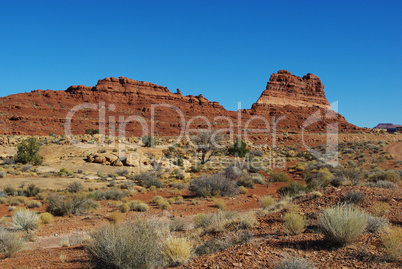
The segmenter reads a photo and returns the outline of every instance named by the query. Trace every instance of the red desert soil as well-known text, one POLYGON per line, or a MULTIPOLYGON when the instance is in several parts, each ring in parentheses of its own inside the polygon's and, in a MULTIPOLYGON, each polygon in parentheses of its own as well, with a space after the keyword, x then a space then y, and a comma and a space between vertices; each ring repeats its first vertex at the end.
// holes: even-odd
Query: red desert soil
POLYGON ((386 148, 386 151, 393 155, 394 155, 395 158, 399 160, 402 160, 402 142, 398 142, 386 148))

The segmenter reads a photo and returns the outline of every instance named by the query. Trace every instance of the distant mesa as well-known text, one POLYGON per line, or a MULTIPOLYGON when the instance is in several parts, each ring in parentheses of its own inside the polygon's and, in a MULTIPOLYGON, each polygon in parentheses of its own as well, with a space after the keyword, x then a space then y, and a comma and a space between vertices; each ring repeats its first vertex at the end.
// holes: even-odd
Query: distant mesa
MULTIPOLYGON (((38 90, 27 93, 16 94, 0 98, 0 120, 1 124, 0 134, 36 135, 63 134, 66 114, 75 106, 84 103, 95 103, 104 102, 108 104, 114 104, 115 110, 107 112, 108 116, 128 118, 130 116, 138 116, 144 118, 149 125, 151 117, 153 104, 166 104, 171 105, 179 109, 186 121, 195 116, 200 116, 198 122, 193 124, 198 128, 205 128, 206 124, 199 121, 207 118, 211 123, 216 118, 225 116, 237 126, 238 112, 227 110, 217 102, 208 100, 201 94, 184 96, 178 88, 174 94, 166 87, 148 82, 134 80, 124 77, 108 77, 98 81, 95 86, 86 86, 82 85, 70 86, 66 91, 38 90)), ((309 73, 302 77, 296 76, 285 70, 281 70, 271 75, 264 91, 250 109, 241 109, 242 124, 257 114, 269 120, 281 118, 276 127, 282 132, 300 132, 303 124, 310 115, 314 114, 318 110, 327 110, 331 107, 325 96, 324 86, 318 77, 309 73)), ((167 107, 160 106, 155 113, 155 134, 162 136, 178 135, 182 126, 178 112, 167 107)), ((77 112, 71 123, 75 134, 82 134, 89 128, 99 129, 99 112, 88 109, 77 112)), ((327 125, 331 121, 337 121, 340 132, 350 132, 363 130, 345 121, 344 117, 334 112, 335 116, 330 119, 321 119, 311 126, 311 131, 320 132, 325 132, 327 125)), ((138 124, 127 124, 127 135, 141 135, 142 129, 138 124)), ((249 128, 264 128, 264 122, 253 121, 249 128)), ((216 124, 220 128, 228 128, 231 123, 222 119, 221 122, 216 124)))

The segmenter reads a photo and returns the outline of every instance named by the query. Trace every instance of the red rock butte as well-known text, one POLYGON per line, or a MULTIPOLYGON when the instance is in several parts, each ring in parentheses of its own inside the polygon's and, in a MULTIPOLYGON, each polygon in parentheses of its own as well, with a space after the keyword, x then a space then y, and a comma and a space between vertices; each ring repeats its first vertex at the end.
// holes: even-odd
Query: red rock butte
MULTIPOLYGON (((201 95, 195 96, 191 95, 183 96, 178 88, 175 94, 163 86, 122 77, 118 78, 111 77, 99 80, 96 86, 70 86, 66 91, 40 90, 35 90, 29 93, 20 93, 0 98, 0 119, 1 133, 7 135, 46 135, 50 133, 63 134, 66 115, 74 106, 85 103, 98 104, 105 101, 106 106, 113 103, 116 107, 106 112, 106 131, 110 127, 108 119, 124 119, 130 116, 139 116, 144 118, 150 128, 151 104, 166 104, 175 106, 181 111, 186 123, 194 116, 202 116, 210 121, 217 128, 229 128, 233 122, 237 134, 237 121, 239 112, 227 110, 217 102, 209 101, 201 95), (227 120, 220 117, 227 116, 227 120)), ((317 76, 309 74, 299 78, 284 69, 272 75, 260 97, 249 109, 241 109, 242 128, 264 128, 264 121, 253 120, 250 125, 245 127, 244 123, 256 115, 264 117, 270 121, 275 118, 283 117, 277 124, 277 128, 282 132, 300 132, 303 124, 309 116, 320 110, 324 113, 331 107, 325 96, 323 84, 317 76)), ((160 106, 154 110, 155 122, 154 134, 161 136, 169 136, 178 135, 183 126, 177 111, 167 107, 160 106)), ((74 134, 83 134, 88 128, 99 128, 99 111, 84 108, 74 115, 71 125, 74 134)), ((335 116, 331 119, 324 118, 310 126, 310 131, 319 132, 325 132, 327 123, 337 121, 340 132, 354 132, 362 129, 348 123, 341 115, 333 112, 335 116)), ((143 129, 138 122, 127 123, 126 134, 138 136, 142 134, 143 129)), ((191 128, 206 128, 205 120, 199 118, 191 123, 191 128)), ((116 122, 116 126, 122 122, 116 122)))

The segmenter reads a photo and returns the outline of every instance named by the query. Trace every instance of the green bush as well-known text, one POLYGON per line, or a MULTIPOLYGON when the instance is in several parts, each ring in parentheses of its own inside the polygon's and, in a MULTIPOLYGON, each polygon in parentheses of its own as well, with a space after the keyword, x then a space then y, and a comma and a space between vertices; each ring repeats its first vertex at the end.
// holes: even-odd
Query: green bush
POLYGON ((230 148, 229 146, 228 153, 231 155, 238 157, 245 157, 245 155, 250 151, 247 149, 247 145, 244 141, 236 139, 234 143, 230 148))
POLYGON ((41 192, 41 189, 34 184, 33 183, 29 185, 28 186, 28 187, 24 189, 24 192, 23 190, 25 196, 30 197, 36 196, 37 194, 41 192))
POLYGON ((101 130, 97 129, 90 128, 85 130, 85 134, 94 135, 94 134, 98 134, 101 132, 99 131, 101 130))
POLYGON ((37 139, 33 137, 31 137, 28 139, 23 141, 19 144, 17 146, 17 154, 14 158, 16 162, 19 162, 24 164, 31 163, 35 165, 38 165, 42 163, 42 159, 40 155, 39 154, 40 149, 40 145, 37 139))
POLYGON ((169 233, 169 227, 159 222, 150 220, 146 221, 138 219, 134 222, 118 225, 108 225, 101 228, 91 234, 92 239, 86 248, 94 260, 104 267, 109 268, 160 268, 165 266, 168 262, 163 254, 164 244, 169 233))
POLYGON ((157 178, 155 174, 151 172, 143 172, 141 173, 136 175, 135 174, 133 178, 136 183, 140 186, 147 188, 149 188, 152 186, 154 186, 158 188, 162 188, 166 185, 158 178, 157 178))
POLYGON ((335 206, 335 207, 324 210, 320 216, 318 220, 318 224, 321 230, 324 234, 327 240, 335 245, 344 245, 352 242, 365 230, 367 223, 367 214, 351 206, 339 205, 335 206))
POLYGON ((142 141, 145 147, 153 147, 155 144, 154 138, 151 136, 144 136, 143 138, 142 136, 142 141))
POLYGON ((282 172, 277 172, 273 171, 269 173, 271 174, 270 175, 271 181, 276 182, 288 182, 289 180, 289 179, 286 173, 282 172))

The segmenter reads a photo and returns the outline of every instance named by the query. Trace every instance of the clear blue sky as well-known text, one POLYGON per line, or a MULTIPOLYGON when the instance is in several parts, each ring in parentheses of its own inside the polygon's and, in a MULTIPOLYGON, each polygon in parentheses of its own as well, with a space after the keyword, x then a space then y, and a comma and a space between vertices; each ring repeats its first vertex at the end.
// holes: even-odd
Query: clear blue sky
POLYGON ((402 123, 401 115, 402 87, 402 1, 187 1, 24 1, 0 1, 0 96, 37 89, 65 90, 68 86, 80 84, 91 86, 104 77, 121 76, 147 81, 166 86, 173 92, 179 87, 184 95, 201 93, 208 99, 219 102, 230 110, 236 110, 238 101, 242 101, 243 108, 249 108, 258 99, 272 73, 285 68, 299 77, 311 72, 319 76, 325 86, 326 96, 330 102, 339 100, 339 111, 351 123, 364 127, 372 127, 381 122, 402 123))

